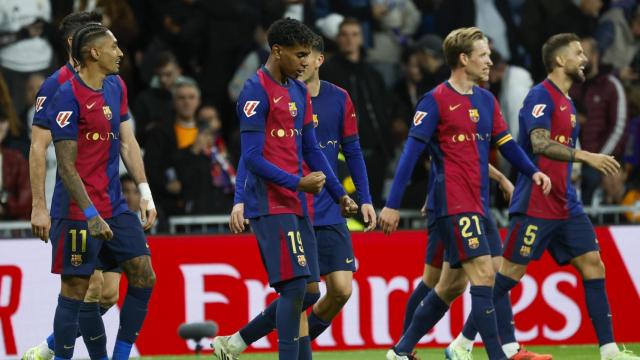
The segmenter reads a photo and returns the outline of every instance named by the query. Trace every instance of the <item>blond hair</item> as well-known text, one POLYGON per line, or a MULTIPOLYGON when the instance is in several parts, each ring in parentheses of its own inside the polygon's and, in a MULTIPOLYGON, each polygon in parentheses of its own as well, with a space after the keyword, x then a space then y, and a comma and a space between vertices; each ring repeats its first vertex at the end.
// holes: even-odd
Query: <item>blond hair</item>
POLYGON ((462 53, 470 55, 473 49, 474 42, 478 40, 485 40, 487 39, 482 31, 476 27, 468 27, 456 29, 449 33, 443 42, 443 52, 446 62, 452 70, 459 66, 459 55, 462 53))

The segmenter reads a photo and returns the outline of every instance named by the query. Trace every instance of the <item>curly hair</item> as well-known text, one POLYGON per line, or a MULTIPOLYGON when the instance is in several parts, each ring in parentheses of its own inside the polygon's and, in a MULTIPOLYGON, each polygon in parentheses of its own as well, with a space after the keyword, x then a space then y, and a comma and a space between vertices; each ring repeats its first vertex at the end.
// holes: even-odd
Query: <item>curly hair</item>
POLYGON ((278 45, 288 47, 298 45, 311 47, 313 45, 316 35, 306 25, 299 21, 291 18, 277 20, 269 27, 267 36, 269 45, 271 47, 277 44, 278 45))

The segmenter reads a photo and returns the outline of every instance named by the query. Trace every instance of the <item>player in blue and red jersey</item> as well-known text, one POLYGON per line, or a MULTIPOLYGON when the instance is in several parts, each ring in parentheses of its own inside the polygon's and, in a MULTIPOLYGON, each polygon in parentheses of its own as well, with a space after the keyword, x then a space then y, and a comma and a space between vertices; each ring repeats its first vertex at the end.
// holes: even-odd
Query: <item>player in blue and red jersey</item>
MULTIPOLYGON (((48 78, 43 84, 36 95, 35 108, 32 130, 30 154, 30 176, 33 198, 31 222, 34 235, 47 242, 49 238, 49 231, 51 223, 44 190, 46 162, 46 152, 52 141, 50 119, 46 117, 47 109, 54 95, 62 84, 73 77, 75 73, 73 62, 70 53, 72 34, 79 28, 91 23, 98 23, 102 20, 99 14, 91 12, 76 12, 68 15, 61 21, 60 28, 62 39, 69 56, 69 61, 48 78)), ((98 336, 105 332, 101 317, 117 300, 119 296, 119 283, 122 270, 118 267, 105 269, 96 269, 90 280, 90 284, 80 311, 79 324, 80 332, 87 334, 84 338, 89 354, 93 358, 99 358, 106 344, 106 339, 98 336), (99 305, 99 311, 95 310, 99 305)), ((55 340, 52 332, 44 342, 27 350, 23 356, 23 360, 49 360, 54 356, 55 340)))
MULTIPOLYGON (((520 114, 520 130, 519 141, 531 160, 543 171, 551 177, 554 187, 549 196, 545 196, 525 177, 519 174, 510 208, 510 227, 504 246, 504 261, 498 276, 505 280, 501 287, 496 286, 494 301, 501 301, 524 275, 530 261, 539 259, 546 248, 559 265, 572 264, 582 276, 587 309, 600 344, 601 360, 640 359, 628 351, 620 351, 613 337, 612 318, 605 287, 605 272, 593 226, 584 212, 571 179, 572 163, 578 161, 593 167, 606 175, 616 174, 620 166, 612 156, 575 149, 579 131, 579 125, 576 120, 576 109, 567 92, 574 82, 582 82, 586 79, 583 71, 587 60, 576 34, 557 34, 548 39, 542 49, 544 63, 548 73, 547 79, 532 88, 525 99, 520 114)), ((497 312, 501 338, 507 342, 515 342, 512 313, 497 312)))
MULTIPOLYGON (((359 198, 362 204, 361 211, 367 225, 366 232, 376 227, 376 213, 371 203, 366 170, 358 139, 357 118, 350 97, 344 89, 319 79, 319 69, 324 60, 324 45, 321 36, 316 36, 309 59, 310 64, 301 78, 305 83, 310 94, 313 107, 313 118, 318 144, 335 174, 337 171, 339 151, 342 150, 356 187, 359 198)), ((350 297, 353 273, 356 269, 350 234, 340 210, 325 188, 320 193, 308 198, 309 216, 314 228, 318 246, 318 258, 320 275, 324 276, 327 286, 327 294, 316 303, 309 317, 309 335, 301 334, 299 342, 300 355, 298 359, 311 359, 311 342, 325 330, 350 297)), ((247 346, 271 332, 274 328, 276 303, 272 304, 243 328, 229 337, 217 337, 214 342, 225 342, 224 348, 229 351, 231 356, 238 356, 247 346)), ((244 231, 244 186, 246 175, 246 170, 241 158, 236 185, 235 204, 230 217, 230 227, 235 234, 244 231)))
MULTIPOLYGON (((101 24, 90 24, 73 32, 71 53, 79 68, 78 73, 58 89, 47 110, 58 163, 57 181, 51 208, 52 225, 49 236, 52 242, 52 272, 61 274, 61 290, 54 320, 55 358, 68 359, 72 357, 78 326, 79 310, 89 284, 89 277, 97 266, 121 266, 128 277, 129 285, 120 316, 120 326, 113 355, 113 359, 127 359, 144 320, 155 277, 151 264, 150 254, 139 218, 128 209, 121 190, 118 171, 120 155, 137 183, 143 186, 146 200, 141 202, 145 226, 150 227, 156 216, 155 207, 147 184, 140 152, 129 117, 126 91, 121 78, 107 75, 117 74, 122 54, 112 33, 101 24)), ((103 352, 106 359, 106 347, 103 352)))
POLYGON ((434 163, 432 174, 434 178, 433 199, 436 228, 444 244, 451 268, 462 267, 462 271, 445 267, 438 286, 425 297, 400 341, 387 354, 387 359, 412 359, 411 353, 418 341, 446 312, 452 299, 442 299, 443 288, 466 275, 471 282, 472 312, 490 359, 506 359, 497 334, 495 313, 492 300, 495 270, 492 263, 490 246, 486 233, 486 212, 488 208, 488 162, 489 148, 492 143, 498 146, 501 152, 516 168, 548 191, 550 187, 549 178, 534 166, 508 132, 497 101, 491 93, 477 86, 478 81, 487 81, 491 62, 487 39, 478 28, 463 28, 452 31, 444 40, 443 47, 446 60, 452 70, 450 79, 423 96, 417 106, 411 130, 398 166, 387 204, 380 214, 380 224, 386 235, 396 230, 399 220, 398 208, 405 188, 418 158, 427 147, 434 163))
MULTIPOLYGON (((309 56, 315 35, 304 24, 292 19, 283 19, 272 24, 268 32, 268 39, 272 52, 265 66, 246 82, 238 101, 238 114, 241 130, 242 163, 246 168, 246 179, 244 183, 244 215, 248 218, 258 240, 263 262, 267 271, 270 285, 281 295, 270 307, 275 314, 275 326, 278 332, 279 359, 298 359, 300 330, 306 325, 306 321, 300 322, 300 311, 316 302, 319 297, 319 271, 317 260, 315 237, 309 219, 305 193, 319 193, 327 179, 327 189, 333 200, 341 205, 343 214, 352 214, 358 207, 345 193, 320 149, 315 136, 310 95, 303 83, 293 78, 303 74, 309 63, 309 56), (314 172, 303 176, 303 160, 314 172), (307 282, 316 283, 304 293, 307 282)), ((213 344, 216 356, 231 359, 238 358, 227 347, 227 342, 218 337, 213 344)))

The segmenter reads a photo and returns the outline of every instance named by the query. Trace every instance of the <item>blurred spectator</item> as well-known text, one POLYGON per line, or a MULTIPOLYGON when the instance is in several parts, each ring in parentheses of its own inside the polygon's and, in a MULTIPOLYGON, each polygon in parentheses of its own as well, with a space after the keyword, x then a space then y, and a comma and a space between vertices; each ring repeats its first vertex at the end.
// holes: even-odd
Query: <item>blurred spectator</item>
POLYGON ((393 88, 394 98, 393 114, 394 122, 398 119, 405 125, 403 126, 398 124, 391 127, 394 137, 402 142, 405 140, 414 113, 415 107, 418 101, 429 88, 425 87, 424 76, 420 64, 421 50, 411 47, 403 51, 401 63, 402 76, 393 88), (397 134, 392 130, 402 130, 397 134))
POLYGON ((131 175, 124 173, 120 178, 122 186, 122 191, 127 203, 129 210, 137 214, 139 213, 140 209, 140 194, 137 186, 134 179, 131 175))
POLYGON ((570 32, 582 37, 590 37, 594 35, 598 25, 598 15, 603 4, 603 0, 526 0, 522 10, 522 22, 520 28, 520 32, 522 43, 530 56, 531 63, 530 70, 536 83, 546 77, 546 72, 542 62, 541 48, 544 42, 553 34, 570 32))
POLYGON ((177 175, 176 166, 176 158, 178 150, 189 148, 196 140, 198 131, 196 125, 196 111, 200 104, 200 91, 196 83, 192 81, 184 80, 175 84, 173 90, 175 117, 173 122, 167 122, 154 127, 148 134, 146 143, 144 161, 150 186, 156 200, 159 210, 160 227, 166 226, 166 217, 177 214, 183 213, 185 204, 181 194, 183 190, 183 186, 177 175))
POLYGON ((359 136, 362 150, 369 176, 371 193, 375 205, 381 205, 381 197, 385 166, 391 160, 390 140, 388 134, 390 115, 390 95, 387 91, 381 75, 369 64, 365 61, 362 49, 363 41, 362 30, 358 20, 351 18, 346 18, 340 26, 336 41, 340 52, 325 62, 320 72, 321 79, 334 83, 348 91, 353 101, 358 117, 359 136))
MULTIPOLYGON (((580 142, 582 149, 592 152, 613 155, 619 159, 623 156, 624 142, 623 136, 627 120, 627 102, 623 86, 615 76, 600 71, 600 58, 596 41, 592 37, 581 40, 585 54, 589 61, 584 71, 587 80, 583 83, 575 83, 569 92, 576 105, 578 112, 584 116, 584 123, 581 123, 580 142)), ((582 202, 586 205, 592 204, 594 193, 601 185, 603 181, 602 175, 592 167, 582 166, 582 202)), ((613 182, 615 176, 611 176, 606 180, 608 187, 605 196, 617 191, 613 182)))
POLYGON ((625 145, 625 156, 624 154, 625 171, 628 175, 628 179, 632 188, 640 189, 640 86, 632 86, 628 92, 629 111, 630 119, 628 125, 627 137, 625 145))
POLYGON ((445 64, 442 47, 442 38, 433 34, 427 34, 420 38, 413 46, 415 48, 419 50, 418 55, 419 64, 424 77, 422 87, 426 91, 430 90, 441 83, 448 79, 450 75, 450 69, 445 64))
POLYGON ((173 54, 169 52, 163 52, 158 56, 154 71, 155 74, 151 80, 150 87, 139 94, 135 101, 133 108, 133 112, 136 122, 136 135, 139 142, 144 148, 147 133, 154 127, 171 121, 173 112, 173 100, 171 91, 177 82, 185 81, 186 78, 181 75, 182 71, 173 54))
POLYGON ((373 34, 373 45, 367 52, 368 59, 371 63, 383 76, 388 88, 391 88, 397 80, 398 76, 398 65, 402 52, 403 47, 407 46, 411 37, 415 32, 420 24, 421 14, 414 4, 412 0, 372 0, 372 9, 374 18, 376 22, 375 30, 373 34))
POLYGON ((444 37, 455 28, 475 26, 481 29, 487 37, 491 39, 492 46, 498 50, 507 61, 519 63, 522 62, 517 57, 517 47, 518 43, 516 27, 513 18, 508 0, 444 0, 436 13, 436 28, 439 36, 444 37))
POLYGON ((45 37, 50 34, 51 8, 48 0, 5 0, 0 7, 0 67, 9 86, 9 91, 15 109, 22 111, 24 104, 25 82, 33 72, 45 72, 52 66, 53 49, 45 37))
POLYGON ((233 195, 235 183, 235 171, 228 160, 223 143, 216 143, 216 139, 220 139, 210 126, 211 122, 201 122, 198 126, 198 134, 195 141, 190 147, 180 150, 177 155, 177 172, 178 178, 183 185, 182 195, 185 201, 185 214, 205 214, 226 213, 233 205, 233 195))
POLYGON ((4 147, 16 150, 23 154, 26 158, 28 155, 28 150, 30 142, 26 133, 25 127, 21 122, 9 93, 8 86, 0 71, 0 110, 4 115, 8 122, 8 133, 3 138, 2 144, 4 147))
MULTIPOLYGON (((317 20, 315 24, 322 32, 326 36, 332 40, 331 34, 336 24, 341 24, 344 18, 354 18, 361 26, 362 46, 367 48, 371 47, 373 41, 372 36, 372 25, 373 17, 371 4, 371 0, 315 0, 314 9, 314 15, 317 20)), ((341 26, 338 26, 339 33, 341 26)))
POLYGON ((9 117, 4 108, 0 108, 0 170, 2 173, 0 175, 0 219, 15 220, 26 220, 30 218, 32 198, 30 188, 28 163, 26 159, 19 151, 8 148, 3 144, 10 130, 10 122, 9 117))
POLYGON ((600 20, 600 22, 596 36, 602 56, 602 63, 610 65, 619 72, 621 79, 626 82, 639 79, 640 73, 640 61, 637 61, 634 66, 634 59, 637 59, 640 48, 640 7, 635 1, 623 0, 613 1, 611 9, 604 13, 600 20))
POLYGON ((513 65, 509 65, 497 50, 493 50, 491 54, 491 58, 493 66, 490 72, 489 85, 491 91, 499 101, 503 115, 511 133, 516 138, 519 134, 519 112, 523 102, 530 89, 533 85, 533 81, 530 73, 525 69, 521 67, 513 65))
POLYGON ((267 38, 266 30, 268 26, 264 27, 260 25, 255 28, 255 48, 243 60, 239 67, 236 69, 232 78, 228 85, 228 93, 231 101, 236 102, 242 89, 246 80, 258 70, 266 61, 270 54, 270 50, 267 38))

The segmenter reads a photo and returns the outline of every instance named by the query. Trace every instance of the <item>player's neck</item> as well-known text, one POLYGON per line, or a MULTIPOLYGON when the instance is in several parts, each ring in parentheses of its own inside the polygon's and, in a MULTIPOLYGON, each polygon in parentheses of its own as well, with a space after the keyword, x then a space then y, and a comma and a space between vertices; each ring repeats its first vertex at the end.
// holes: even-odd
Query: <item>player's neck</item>
POLYGON ((451 87, 459 93, 462 94, 473 94, 473 86, 477 85, 475 81, 470 80, 463 68, 459 68, 451 71, 451 75, 448 81, 451 87))
POLYGON ((553 71, 548 75, 548 79, 554 83, 562 92, 566 96, 568 96, 569 90, 573 84, 573 80, 563 72, 553 71))
POLYGON ((283 85, 287 82, 287 76, 282 73, 277 65, 272 58, 273 57, 269 57, 265 65, 265 67, 273 79, 283 85))
POLYGON ((78 70, 78 74, 84 83, 93 90, 97 90, 102 89, 104 80, 107 76, 101 72, 97 71, 93 71, 87 67, 83 67, 78 70))
POLYGON ((315 97, 319 95, 320 89, 320 82, 319 75, 316 73, 306 83, 307 88, 311 97, 315 97))

